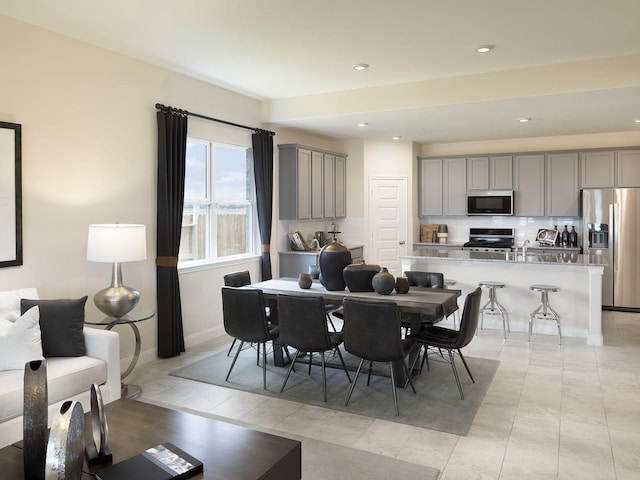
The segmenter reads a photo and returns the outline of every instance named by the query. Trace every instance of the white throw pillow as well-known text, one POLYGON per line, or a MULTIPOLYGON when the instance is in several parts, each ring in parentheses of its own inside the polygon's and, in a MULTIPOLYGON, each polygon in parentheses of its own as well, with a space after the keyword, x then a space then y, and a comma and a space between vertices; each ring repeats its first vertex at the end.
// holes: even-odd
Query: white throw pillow
POLYGON ((20 304, 22 298, 31 299, 38 299, 37 288, 24 288, 11 291, 0 291, 0 319, 5 319, 14 322, 20 317, 20 304))
POLYGON ((39 320, 39 309, 37 306, 31 308, 14 322, 6 320, 0 320, 0 371, 9 370, 23 370, 27 362, 35 360, 42 360, 43 358, 39 320))

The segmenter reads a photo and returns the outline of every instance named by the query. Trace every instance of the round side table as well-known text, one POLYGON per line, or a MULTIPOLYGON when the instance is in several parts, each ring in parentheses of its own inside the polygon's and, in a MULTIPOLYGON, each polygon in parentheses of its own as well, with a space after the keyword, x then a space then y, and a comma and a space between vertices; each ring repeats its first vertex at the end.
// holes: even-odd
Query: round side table
MULTIPOLYGON (((135 339, 135 347, 132 359, 125 371, 121 373, 121 380, 124 380, 133 370, 139 358, 141 346, 141 339, 140 332, 136 324, 152 318, 156 315, 154 311, 143 311, 139 312, 133 312, 121 317, 114 317, 106 316, 101 312, 95 312, 89 313, 84 323, 88 325, 100 326, 104 326, 106 330, 110 330, 119 325, 128 325, 132 328, 135 339)), ((121 387, 121 396, 127 398, 137 398, 142 394, 142 390, 140 386, 122 382, 121 387)))

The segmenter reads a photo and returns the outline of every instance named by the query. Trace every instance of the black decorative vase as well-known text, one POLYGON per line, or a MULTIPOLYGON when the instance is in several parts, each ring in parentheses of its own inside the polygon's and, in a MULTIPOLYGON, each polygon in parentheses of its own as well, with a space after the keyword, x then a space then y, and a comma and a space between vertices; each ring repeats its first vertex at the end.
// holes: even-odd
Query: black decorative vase
POLYGON ((409 281, 407 277, 399 276, 396 278, 395 289, 398 294, 406 294, 408 293, 410 288, 409 281))
POLYGON ((372 284, 375 291, 379 294, 384 295, 388 295, 394 290, 396 282, 395 281, 395 277, 390 273, 389 273, 387 268, 383 267, 380 272, 375 275, 372 280, 372 284))
POLYGON ((323 286, 329 291, 340 291, 345 290, 346 284, 343 277, 343 269, 351 263, 351 253, 344 244, 335 241, 324 246, 321 250, 319 255, 320 281, 323 286))
POLYGON ((304 272, 299 274, 298 284, 301 289, 308 289, 311 287, 312 283, 312 279, 310 274, 308 273, 304 273, 304 272))
POLYGON ((47 365, 45 360, 38 360, 25 363, 24 382, 24 406, 23 423, 24 479, 29 480, 45 480, 45 470, 48 427, 48 399, 47 376, 47 365))
POLYGON ((380 270, 380 265, 366 264, 364 261, 360 264, 350 264, 343 269, 343 277, 347 288, 352 292, 370 292, 374 291, 372 283, 373 278, 380 270))

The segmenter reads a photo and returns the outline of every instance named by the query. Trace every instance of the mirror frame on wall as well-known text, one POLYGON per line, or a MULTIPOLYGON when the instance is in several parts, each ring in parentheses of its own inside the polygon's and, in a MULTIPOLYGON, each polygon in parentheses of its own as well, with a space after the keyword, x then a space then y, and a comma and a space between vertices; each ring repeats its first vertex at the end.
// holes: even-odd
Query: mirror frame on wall
POLYGON ((21 169, 21 125, 7 122, 0 122, 0 267, 8 267, 23 265, 22 236, 22 192, 21 169))

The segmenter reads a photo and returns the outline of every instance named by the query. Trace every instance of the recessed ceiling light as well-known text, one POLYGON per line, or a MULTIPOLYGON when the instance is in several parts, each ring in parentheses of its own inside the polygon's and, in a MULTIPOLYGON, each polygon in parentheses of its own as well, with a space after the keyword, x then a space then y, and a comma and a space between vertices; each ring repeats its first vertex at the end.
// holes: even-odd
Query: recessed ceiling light
POLYGON ((484 45, 477 47, 475 51, 478 53, 487 53, 494 49, 494 46, 492 45, 484 45))
POLYGON ((637 118, 633 120, 635 123, 640 123, 640 118, 637 118))
POLYGON ((526 123, 531 121, 533 119, 526 117, 522 117, 524 118, 520 118, 517 120, 521 123, 526 123))
POLYGON ((393 136, 392 139, 394 140, 398 140, 402 138, 401 136, 393 136))
POLYGON ((362 71, 367 69, 369 68, 369 64, 363 63, 359 63, 354 65, 353 64, 353 69, 358 71, 362 71))
POLYGON ((365 122, 361 122, 356 125, 359 127, 365 127, 369 124, 365 122))

